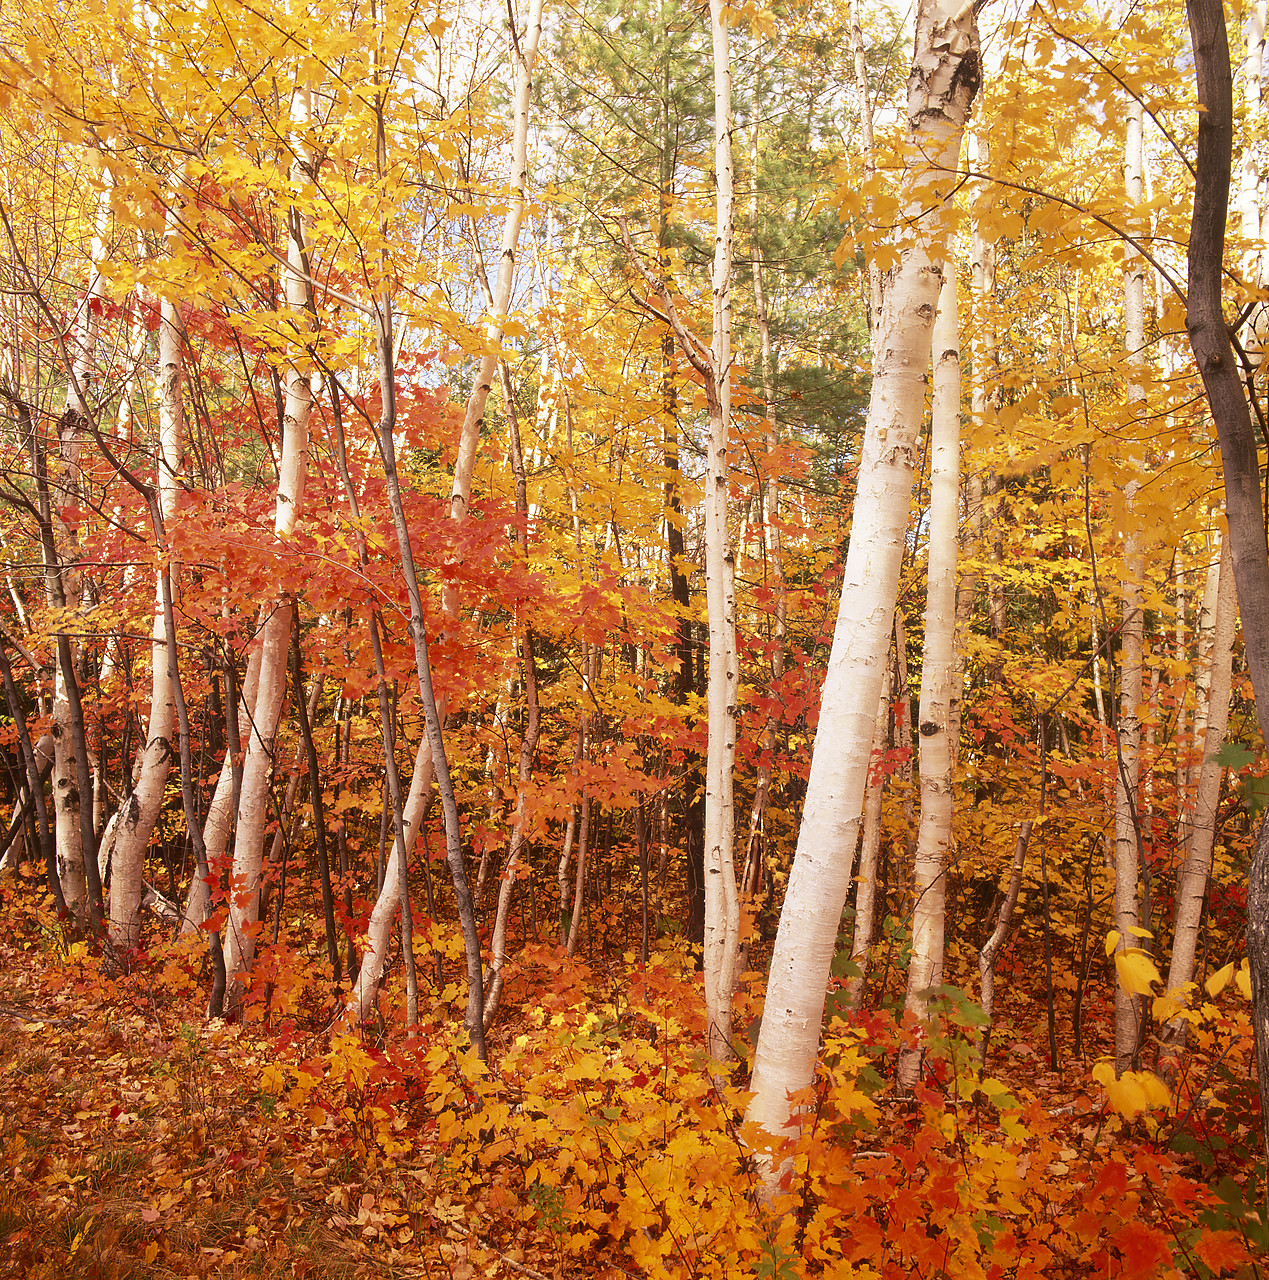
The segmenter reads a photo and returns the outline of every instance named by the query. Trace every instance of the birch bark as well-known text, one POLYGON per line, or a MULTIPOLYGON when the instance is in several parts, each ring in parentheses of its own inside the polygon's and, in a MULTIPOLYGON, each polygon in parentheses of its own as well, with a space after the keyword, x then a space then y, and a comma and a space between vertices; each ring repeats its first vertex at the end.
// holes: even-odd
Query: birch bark
MULTIPOLYGON (((77 503, 81 488, 80 456, 90 413, 89 400, 96 371, 99 322, 107 287, 100 267, 107 257, 111 217, 111 187, 108 181, 99 192, 90 256, 89 280, 72 331, 65 409, 58 423, 60 465, 59 490, 51 511, 58 568, 54 576, 46 572, 46 582, 52 589, 47 602, 55 606, 75 606, 79 598, 78 531, 64 520, 61 512, 77 503)), ((91 814, 91 794, 85 794, 79 782, 79 762, 72 719, 71 695, 61 664, 56 664, 51 729, 54 751, 52 782, 58 869, 68 909, 82 915, 87 907, 88 885, 80 823, 85 804, 91 814)))
MULTIPOLYGON (((1139 871, 1141 852, 1139 845, 1137 803, 1140 763, 1144 615, 1142 607, 1144 555, 1137 503, 1140 483, 1134 474, 1127 482, 1123 552, 1120 709, 1117 721, 1118 746, 1115 797, 1115 925, 1120 937, 1119 950, 1138 945, 1132 931, 1139 926, 1139 871)), ((1128 400, 1135 416, 1143 412, 1145 363, 1145 261, 1133 246, 1126 245, 1124 275, 1125 343, 1129 373, 1128 400)), ((1117 983, 1115 999, 1115 1054, 1117 1074, 1131 1067, 1138 1049, 1140 1001, 1117 983)), ((1143 202, 1142 105, 1135 97, 1128 103, 1124 169, 1126 193, 1131 206, 1139 206, 1143 202)))
MULTIPOLYGON (((259 673, 255 707, 243 768, 233 851, 230 902, 225 941, 226 999, 231 1009, 242 995, 236 977, 251 966, 258 929, 264 841, 274 744, 286 690, 293 607, 289 595, 278 599, 262 626, 259 642, 259 673)), ((312 399, 310 375, 299 352, 286 371, 281 453, 273 530, 280 540, 290 536, 296 525, 303 500, 308 458, 308 429, 312 399)), ((298 333, 306 333, 309 323, 306 247, 300 210, 292 206, 288 220, 290 231, 285 279, 285 299, 298 333)), ((311 88, 297 88, 292 105, 294 157, 291 180, 298 186, 309 180, 313 156, 306 136, 311 117, 311 88)))
MULTIPOLYGON (((751 212, 751 242, 755 316, 758 332, 765 414, 765 447, 769 458, 779 446, 779 435, 775 417, 775 366, 763 274, 762 254, 758 238, 759 217, 758 185, 759 129, 756 119, 752 125, 750 159, 751 180, 754 190, 751 212)), ((775 597, 770 639, 770 680, 767 691, 774 700, 785 666, 787 604, 782 532, 780 528, 780 497, 779 476, 772 471, 759 498, 766 559, 770 569, 775 597)), ((762 880, 763 836, 772 780, 772 765, 776 736, 776 720, 773 712, 765 721, 761 738, 761 750, 741 888, 747 900, 755 895, 762 880)))
MULTIPOLYGON (((176 711, 167 649, 168 641, 164 612, 164 577, 169 574, 168 565, 160 565, 156 582, 151 648, 151 702, 146 744, 135 763, 133 790, 113 827, 112 871, 110 887, 110 939, 115 948, 133 948, 139 943, 145 857, 163 799, 172 756, 176 711)), ((184 467, 185 431, 182 377, 182 329, 177 304, 171 296, 161 298, 158 338, 157 398, 159 433, 156 461, 158 502, 164 528, 170 528, 184 467)), ((174 189, 166 218, 163 252, 170 262, 183 244, 178 198, 174 189)), ((172 564, 168 579, 174 591, 178 572, 172 564)))
MULTIPOLYGON (((906 533, 916 446, 948 231, 946 202, 958 165, 961 140, 980 78, 979 41, 972 7, 923 0, 917 11, 915 56, 908 83, 909 129, 904 150, 900 221, 911 237, 901 244, 886 292, 840 605, 826 677, 802 823, 774 950, 746 1117, 777 1141, 786 1136, 791 1113, 789 1096, 810 1084, 819 1041, 827 981, 851 871, 906 533)), ((778 1175, 776 1164, 762 1158, 764 1179, 770 1188, 778 1175)))
POLYGON ((710 359, 713 375, 705 493, 705 571, 709 641, 707 693, 708 735, 706 774, 704 982, 711 1057, 721 1062, 731 1057, 731 1003, 737 977, 740 911, 734 863, 733 777, 739 672, 736 638, 734 563, 727 527, 730 468, 729 456, 731 341, 731 285, 734 221, 730 40, 721 0, 711 0, 715 110, 716 232, 712 275, 713 331, 710 359))
MULTIPOLYGON (((1177 884, 1173 946, 1165 989, 1185 999, 1185 985, 1194 981, 1195 957, 1216 832, 1216 821, 1223 769, 1215 758, 1224 744, 1227 729, 1232 670, 1232 653, 1236 622, 1237 604, 1230 544, 1226 538, 1221 551, 1211 662, 1209 713, 1201 742, 1201 769, 1196 790, 1193 818, 1186 832, 1182 870, 1177 884)), ((1184 1045, 1188 1024, 1179 1016, 1165 1026, 1162 1039, 1174 1053, 1184 1045)))
MULTIPOLYGON (((905 1007, 923 1025, 928 1018, 931 994, 941 980, 944 944, 946 861, 952 838, 953 794, 953 754, 949 731, 958 697, 955 688, 955 629, 958 516, 960 381, 955 265, 946 261, 933 337, 934 377, 932 413, 930 523, 924 644, 918 724, 921 810, 915 861, 913 939, 905 1007)), ((911 1088, 919 1079, 924 1050, 917 1048, 900 1054, 898 1077, 900 1088, 911 1088)))
MULTIPOLYGON (((205 855, 212 875, 218 874, 227 851, 237 809, 236 800, 241 788, 242 755, 250 740, 240 729, 238 741, 227 746, 203 828, 205 855)), ((210 886, 197 875, 191 883, 182 915, 181 933, 196 932, 210 915, 210 886)), ((258 645, 250 654, 237 708, 237 726, 249 726, 254 717, 260 670, 260 649, 258 645)))

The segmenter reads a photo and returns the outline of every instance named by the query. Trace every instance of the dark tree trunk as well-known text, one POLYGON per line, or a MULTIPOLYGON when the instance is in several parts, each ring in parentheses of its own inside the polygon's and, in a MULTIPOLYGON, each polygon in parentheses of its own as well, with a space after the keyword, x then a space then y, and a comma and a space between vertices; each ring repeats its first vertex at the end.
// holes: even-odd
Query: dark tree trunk
POLYGON ((308 716, 303 683, 298 604, 296 599, 293 608, 294 624, 292 642, 295 701, 306 758, 325 927, 327 952, 334 980, 338 984, 341 978, 338 936, 334 914, 334 901, 322 795, 322 786, 316 749, 308 716))
MULTIPOLYGON (((1226 509, 1245 649, 1263 737, 1269 718, 1269 549, 1259 491, 1259 457, 1248 402, 1239 377, 1222 308, 1222 267, 1232 161, 1233 103, 1230 54, 1221 0, 1189 0, 1187 10, 1193 46, 1200 109, 1195 174, 1195 190, 1188 261, 1187 329, 1219 438, 1226 495, 1226 509)), ((1263 1137, 1269 1161, 1269 827, 1263 822, 1248 877, 1247 932, 1263 1137)))

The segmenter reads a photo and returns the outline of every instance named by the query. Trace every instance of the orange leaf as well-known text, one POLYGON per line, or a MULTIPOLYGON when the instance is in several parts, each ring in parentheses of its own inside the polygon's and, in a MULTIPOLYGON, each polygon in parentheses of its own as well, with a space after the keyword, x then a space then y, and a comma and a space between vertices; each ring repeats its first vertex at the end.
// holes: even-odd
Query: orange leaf
POLYGON ((1244 1242, 1238 1234, 1231 1230, 1204 1232, 1194 1246, 1194 1251, 1205 1265, 1218 1275, 1224 1270, 1233 1269, 1247 1262, 1249 1258, 1244 1242))

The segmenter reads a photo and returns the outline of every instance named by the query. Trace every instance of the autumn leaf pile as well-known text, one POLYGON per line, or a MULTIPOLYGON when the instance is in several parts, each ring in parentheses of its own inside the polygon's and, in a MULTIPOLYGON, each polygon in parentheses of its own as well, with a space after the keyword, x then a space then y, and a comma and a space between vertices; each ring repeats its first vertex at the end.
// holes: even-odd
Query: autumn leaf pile
MULTIPOLYGON (((1251 1276, 1266 1240, 1254 1186, 1255 1088, 1246 1081, 1250 1044, 1246 1002, 1232 982, 1199 1019, 1188 1068, 1132 1121, 1119 1114, 1090 1074, 1058 1083, 1007 1030, 990 1074, 977 1073, 971 1040, 982 1015, 964 998, 949 996, 929 1075, 908 1099, 895 1098, 891 1076, 896 1047, 913 1032, 884 1011, 832 1022, 797 1134, 771 1156, 787 1171, 774 1204, 759 1207, 750 1150, 759 1135, 741 1130, 743 1064, 729 1082, 712 1080, 704 1050, 701 993, 689 956, 666 946, 642 969, 628 956, 600 972, 546 947, 531 948, 522 961, 542 996, 499 1031, 487 1069, 464 1048, 440 991, 407 1039, 390 999, 381 1039, 329 1032, 329 1007, 234 1025, 203 1021, 196 994, 174 994, 161 978, 193 956, 160 946, 131 976, 111 978, 83 942, 66 947, 53 921, 10 897, 2 952, 10 989, 0 1011, 0 1150, 10 1175, 0 1182, 0 1275, 37 1277, 248 1276, 489 1276, 860 1277, 1251 1276)), ((761 1008, 753 996, 739 1026, 761 1008)))

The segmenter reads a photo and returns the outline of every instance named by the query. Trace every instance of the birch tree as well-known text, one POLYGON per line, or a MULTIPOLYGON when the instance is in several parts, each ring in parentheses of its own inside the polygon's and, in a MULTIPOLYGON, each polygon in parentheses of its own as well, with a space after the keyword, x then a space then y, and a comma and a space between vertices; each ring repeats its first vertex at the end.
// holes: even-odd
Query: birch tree
MULTIPOLYGON (((1193 815, 1183 834, 1183 862, 1177 885, 1172 950, 1166 984, 1167 993, 1185 1001, 1187 984, 1194 982, 1196 954, 1217 828, 1217 818, 1223 769, 1217 758, 1225 740, 1228 718, 1237 605, 1230 547, 1227 537, 1221 544, 1210 669, 1209 712, 1201 737, 1196 733, 1196 744, 1201 750, 1201 765, 1195 792, 1193 815)), ((1188 1022, 1178 1015, 1168 1020, 1162 1038, 1173 1054, 1184 1044, 1188 1022)))
MULTIPOLYGON (((111 184, 107 179, 98 193, 93 234, 89 254, 89 279, 72 327, 68 354, 65 409, 58 423, 60 473, 54 478, 54 499, 50 513, 53 533, 52 547, 46 547, 46 602, 52 607, 78 607, 82 578, 77 566, 79 530, 62 515, 79 501, 81 493, 81 453, 92 419, 92 390, 97 371, 99 318, 106 295, 106 281, 101 269, 108 257, 111 216, 111 184)), ((72 718, 72 704, 78 693, 67 686, 76 679, 63 660, 54 663, 54 693, 51 732, 54 750, 52 781, 59 874, 68 909, 81 915, 86 907, 88 889, 85 850, 85 832, 81 830, 82 815, 86 812, 91 825, 91 793, 81 786, 79 750, 72 718)), ((74 645, 59 635, 58 648, 74 645)))
POLYGON ((716 219, 712 275, 713 329, 710 357, 713 396, 707 391, 709 419, 705 496, 705 556, 709 651, 707 694, 708 742, 706 775, 704 975, 710 1054, 719 1061, 731 1057, 731 1003, 737 977, 740 937, 740 910, 734 863, 733 775, 736 743, 736 715, 739 690, 734 563, 727 526, 730 475, 729 442, 731 407, 731 286, 734 222, 730 40, 722 0, 710 0, 714 79, 716 219))
MULTIPOLYGON (((908 131, 904 142, 899 224, 908 229, 887 283, 840 603, 824 687, 802 822, 773 955, 747 1113, 774 1142, 785 1136, 791 1112, 788 1097, 810 1083, 818 1047, 827 980, 851 873, 907 526, 918 430, 949 231, 947 200, 958 166, 961 141, 980 80, 979 40, 973 7, 923 0, 917 11, 914 61, 908 79, 908 131)), ((766 1164, 767 1179, 773 1181, 778 1165, 766 1164)))
MULTIPOLYGON (((134 948, 140 940, 140 913, 146 852, 164 796, 173 751, 175 711, 163 598, 165 577, 174 592, 177 579, 176 566, 160 566, 156 583, 151 648, 151 701, 146 743, 136 764, 132 794, 113 820, 102 850, 103 861, 108 847, 112 850, 110 937, 115 948, 134 948)), ((180 488, 184 460, 185 430, 182 376, 182 335, 176 299, 166 290, 160 301, 156 393, 159 433, 156 461, 158 501, 164 527, 170 526, 180 488)), ((166 216, 163 252, 169 264, 175 259, 183 243, 179 197, 174 188, 166 216)))
MULTIPOLYGON (((274 744, 288 682, 288 664, 294 605, 290 596, 282 595, 272 604, 256 642, 259 648, 259 675, 249 740, 243 764, 234 841, 230 899, 225 942, 226 997, 231 1008, 240 995, 234 979, 252 964, 257 931, 268 795, 274 744)), ((297 351, 284 373, 285 396, 274 521, 274 536, 283 540, 295 529, 302 507, 308 460, 308 430, 312 401, 310 375, 303 353, 297 351)), ((293 205, 287 220, 289 231, 284 287, 286 305, 300 334, 309 330, 309 291, 305 237, 300 209, 293 205)), ((291 103, 291 180, 298 190, 310 178, 313 155, 309 132, 312 127, 310 86, 296 86, 291 103)))
MULTIPOLYGON (((923 1023, 928 1016, 931 993, 940 983, 943 961, 947 858, 952 839, 954 754, 950 737, 959 696, 955 658, 956 582, 958 519, 960 380, 955 264, 946 261, 933 336, 934 359, 930 478, 931 494, 924 646, 918 723, 920 784, 920 817, 915 858, 913 936, 905 1009, 923 1023)), ((916 1048, 900 1055, 899 1086, 909 1088, 919 1080, 922 1052, 916 1048)))
MULTIPOLYGON (((1120 705, 1117 721, 1117 759, 1115 801, 1115 923, 1121 951, 1138 944, 1135 932, 1139 926, 1139 869, 1141 857, 1137 797, 1140 763, 1144 614, 1141 600, 1145 561, 1137 504, 1141 481, 1131 473, 1126 486, 1123 540, 1120 705)), ((1125 344, 1129 373, 1128 400, 1135 418, 1144 415, 1145 339, 1145 260, 1134 244, 1125 244, 1124 281, 1125 344)), ((1141 101, 1132 97, 1128 103, 1124 164, 1125 189, 1130 206, 1139 207, 1144 200, 1142 148, 1143 119, 1141 101)), ((1115 997, 1115 1056, 1117 1073, 1132 1067, 1137 1051, 1139 1032, 1139 999, 1117 983, 1115 997)), ((1139 462, 1130 452, 1129 465, 1133 469, 1139 462)))

